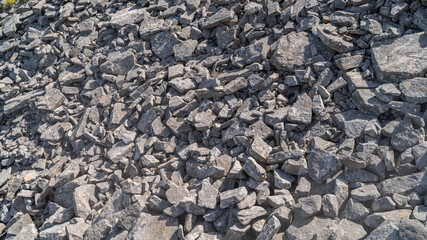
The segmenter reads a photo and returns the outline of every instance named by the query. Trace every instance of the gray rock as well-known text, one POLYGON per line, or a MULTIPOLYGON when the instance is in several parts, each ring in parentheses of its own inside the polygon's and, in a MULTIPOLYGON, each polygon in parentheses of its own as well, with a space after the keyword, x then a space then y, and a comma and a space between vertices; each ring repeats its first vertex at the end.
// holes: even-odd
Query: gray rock
POLYGON ((108 159, 114 162, 119 162, 122 158, 126 156, 133 151, 134 143, 127 144, 122 141, 119 142, 112 146, 113 147, 108 150, 107 155, 108 159))
POLYGON ((241 65, 248 65, 256 62, 260 63, 265 59, 266 59, 268 53, 270 49, 269 44, 264 39, 259 41, 258 41, 248 46, 238 49, 234 52, 235 56, 235 63, 244 63, 241 65))
POLYGON ((355 68, 360 67, 363 65, 363 61, 364 59, 363 55, 353 55, 355 56, 351 56, 340 58, 334 61, 334 63, 339 69, 344 70, 349 70, 355 68))
POLYGON ((264 168, 256 162, 253 158, 249 157, 246 161, 242 168, 249 176, 258 181, 263 181, 266 176, 266 172, 264 168))
POLYGON ((425 226, 420 222, 419 221, 405 218, 400 219, 399 230, 399 239, 419 239, 419 240, 427 238, 427 230, 425 226))
POLYGON ((367 80, 363 77, 361 72, 347 72, 343 74, 344 79, 348 82, 348 87, 350 91, 353 91, 359 89, 373 89, 379 86, 380 85, 376 82, 367 80))
POLYGON ((123 52, 112 52, 108 54, 107 61, 101 64, 100 68, 101 72, 108 74, 119 75, 126 75, 135 65, 137 61, 136 58, 135 53, 133 49, 130 49, 123 52))
POLYGON ((66 226, 66 228, 67 238, 71 240, 83 240, 83 237, 85 232, 90 226, 90 225, 86 223, 83 219, 79 218, 74 218, 71 222, 70 220, 70 224, 66 226))
POLYGON ((41 134, 40 139, 51 143, 56 143, 63 139, 65 134, 70 130, 72 129, 72 127, 71 123, 65 122, 59 122, 54 125, 48 128, 41 134))
POLYGON ((426 25, 427 19, 427 13, 426 9, 421 7, 414 13, 413 18, 413 22, 420 28, 425 31, 427 31, 427 23, 426 25))
POLYGON ((286 231, 287 236, 290 240, 307 239, 314 239, 312 238, 321 239, 328 239, 330 235, 331 235, 333 231, 332 227, 338 224, 340 221, 329 218, 324 218, 314 217, 306 219, 300 218, 296 218, 288 228, 286 231))
POLYGON ((427 180, 425 180, 425 176, 426 172, 420 172, 418 173, 414 173, 410 175, 399 177, 390 178, 383 181, 379 183, 377 187, 382 196, 389 195, 396 193, 407 193, 415 191, 420 195, 424 195, 427 191, 427 180))
POLYGON ((234 80, 233 80, 225 85, 223 90, 225 94, 230 95, 228 94, 232 94, 242 89, 245 89, 248 85, 248 81, 244 78, 238 78, 234 80))
POLYGON ((201 23, 202 28, 207 29, 209 29, 217 26, 223 23, 225 23, 229 22, 233 19, 234 15, 234 11, 231 11, 225 8, 221 8, 221 9, 211 16, 205 21, 201 23))
POLYGON ((338 199, 335 195, 331 194, 325 194, 322 198, 322 208, 323 214, 325 217, 329 217, 334 218, 338 217, 339 210, 339 206, 338 199))
POLYGON ((144 238, 156 240, 165 239, 177 239, 176 232, 178 228, 178 219, 164 216, 151 216, 147 214, 143 214, 136 222, 135 226, 131 229, 127 238, 128 240, 144 239, 144 238))
POLYGON ((53 88, 49 88, 51 89, 47 89, 44 95, 37 98, 35 102, 35 107, 40 110, 53 111, 57 108, 62 105, 62 104, 66 99, 59 89, 53 88))
POLYGON ((342 129, 345 133, 348 138, 355 138, 360 137, 363 133, 369 121, 376 119, 374 115, 371 115, 354 110, 350 110, 350 111, 343 112, 341 113, 335 114, 333 119, 337 123, 338 127, 342 129))
POLYGON ((354 199, 362 202, 367 201, 373 200, 381 196, 374 184, 368 184, 358 188, 351 191, 351 195, 354 199))
POLYGON ((325 59, 329 60, 333 53, 325 47, 324 44, 311 34, 303 31, 298 33, 292 32, 286 35, 281 37, 276 44, 278 44, 272 56, 271 60, 271 64, 278 69, 286 71, 294 72, 296 68, 303 67, 310 62, 308 60, 316 53, 312 48, 313 47, 317 50, 316 52, 320 52, 325 59))
POLYGON ((305 197, 299 199, 297 204, 293 207, 293 212, 297 214, 299 216, 303 218, 308 218, 320 212, 322 205, 322 197, 319 195, 315 195, 313 196, 305 197))
POLYGON ((356 200, 352 198, 350 198, 350 199, 347 203, 344 210, 343 215, 346 219, 353 221, 359 221, 366 217, 370 212, 363 204, 356 200))
POLYGON ((186 40, 173 46, 173 50, 175 59, 178 61, 186 61, 190 60, 195 50, 198 43, 197 40, 186 40))
POLYGON ((83 237, 84 239, 93 240, 98 239, 102 239, 109 234, 112 228, 111 224, 108 220, 104 219, 102 219, 89 227, 85 232, 84 236, 83 237))
POLYGON ((239 188, 228 190, 220 193, 220 206, 221 208, 225 208, 241 201, 248 193, 246 189, 246 187, 239 187, 239 188))
POLYGON ((260 233, 257 237, 256 239, 259 240, 268 240, 272 239, 274 235, 278 232, 281 226, 280 220, 277 217, 273 216, 268 219, 268 220, 264 225, 260 233))
POLYGON ((6 100, 5 102, 4 109, 3 107, 4 114, 10 114, 21 109, 26 107, 29 106, 29 100, 44 94, 44 91, 36 90, 28 92, 19 95, 16 97, 6 100))
POLYGON ((394 100, 398 100, 398 99, 401 94, 401 92, 394 84, 390 83, 386 83, 388 84, 383 84, 379 86, 375 89, 375 94, 377 98, 384 102, 388 102, 387 103, 394 100))
POLYGON ((304 95, 299 95, 297 100, 288 111, 287 120, 291 122, 306 124, 310 124, 312 119, 312 99, 306 94, 302 94, 304 95))
POLYGON ((270 153, 272 149, 273 148, 266 143, 260 138, 259 137, 255 137, 250 149, 249 150, 249 154, 256 160, 260 162, 266 162, 266 160, 270 153))
POLYGON ((427 164, 427 143, 425 142, 415 145, 412 149, 412 155, 415 160, 416 165, 421 171, 427 164))
POLYGON ((198 193, 198 205, 201 207, 209 208, 214 210, 217 202, 218 190, 209 183, 208 179, 203 179, 201 188, 198 193))
POLYGON ((323 24, 316 26, 316 29, 312 31, 316 31, 317 35, 327 47, 331 49, 340 53, 348 52, 352 50, 354 46, 351 42, 347 41, 337 33, 335 28, 333 25, 329 24, 323 24))
POLYGON ((366 237, 367 233, 364 229, 363 226, 353 222, 346 219, 342 219, 338 224, 334 230, 330 238, 329 239, 333 240, 344 239, 355 240, 364 239, 364 237, 366 237))
POLYGON ((75 213, 76 216, 85 219, 89 216, 90 213, 92 208, 91 206, 91 202, 92 202, 96 203, 97 201, 95 197, 96 186, 92 184, 86 184, 88 185, 83 185, 78 187, 74 189, 73 200, 74 205, 73 205, 75 213))
POLYGON ((336 173, 342 168, 342 164, 340 160, 333 154, 328 151, 323 150, 319 149, 313 149, 309 154, 307 158, 308 160, 308 174, 313 180, 322 182, 333 176, 336 173))
POLYGON ((32 240, 37 239, 38 235, 38 231, 36 227, 33 223, 32 223, 23 227, 20 231, 13 239, 16 240, 32 240))
POLYGON ((379 42, 374 42, 372 46, 372 63, 376 73, 377 79, 382 82, 399 82, 406 79, 417 77, 423 77, 427 70, 427 64, 423 56, 427 55, 427 50, 423 47, 427 41, 427 36, 422 32, 410 34, 398 38, 390 39, 379 42))
POLYGON ((281 170, 277 169, 275 170, 274 171, 274 184, 276 188, 281 189, 289 189, 294 181, 295 181, 295 178, 293 176, 286 173, 281 170))
POLYGON ((413 103, 426 103, 427 101, 427 78, 423 78, 420 77, 416 78, 410 79, 400 82, 399 87, 408 102, 413 103))
POLYGON ((399 221, 387 220, 386 219, 381 225, 376 228, 368 235, 366 239, 371 240, 375 240, 379 239, 383 240, 390 239, 399 239, 399 230, 398 226, 399 221))
POLYGON ((396 208, 396 204, 392 199, 391 197, 387 196, 385 197, 383 197, 376 199, 372 202, 371 209, 375 212, 380 212, 393 210, 396 208))
POLYGON ((427 207, 425 206, 415 206, 415 207, 412 213, 412 217, 417 220, 423 222, 425 222, 427 219, 427 207))
POLYGON ((16 26, 19 21, 19 17, 20 18, 18 14, 14 14, 10 16, 8 20, 3 23, 2 30, 4 35, 9 38, 15 35, 15 33, 17 30, 17 26, 16 26))
POLYGON ((111 15, 111 18, 109 22, 112 25, 117 28, 120 28, 126 25, 130 24, 134 24, 138 23, 142 21, 146 12, 146 10, 142 8, 128 7, 118 11, 111 15))
POLYGON ((66 227, 68 226, 69 222, 66 222, 66 223, 55 225, 40 232, 39 233, 38 239, 43 240, 49 240, 54 239, 61 240, 65 240, 67 239, 66 234, 66 227))
POLYGON ((413 128, 410 118, 405 118, 396 126, 392 134, 391 143, 392 146, 399 151, 402 152, 411 147, 412 147, 417 144, 420 138, 419 137, 421 133, 419 130, 413 128))
POLYGON ((259 206, 254 206, 252 207, 247 209, 236 211, 236 216, 239 222, 244 225, 248 225, 253 220, 267 214, 267 211, 263 208, 259 206))
POLYGON ((361 112, 365 112, 366 113, 375 115, 379 115, 385 112, 389 109, 389 106, 385 103, 377 98, 376 99, 375 90, 371 89, 358 89, 352 93, 352 100, 353 102, 361 112))
POLYGON ((164 32, 157 33, 156 35, 152 36, 151 41, 151 45, 153 53, 157 55, 157 56, 161 58, 165 58, 174 54, 174 47, 177 43, 178 45, 178 40, 176 36, 172 33, 168 31, 164 31, 164 32))
POLYGON ((109 128, 115 128, 122 124, 128 116, 127 111, 128 109, 126 105, 122 103, 117 103, 113 105, 112 112, 111 110, 110 117, 109 128))

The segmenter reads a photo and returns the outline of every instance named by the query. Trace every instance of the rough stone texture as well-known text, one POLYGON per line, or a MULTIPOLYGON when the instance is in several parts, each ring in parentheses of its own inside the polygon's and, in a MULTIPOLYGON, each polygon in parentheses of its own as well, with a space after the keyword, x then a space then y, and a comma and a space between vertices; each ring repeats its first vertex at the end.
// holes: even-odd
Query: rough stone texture
POLYGON ((376 72, 377 79, 382 82, 400 82, 406 79, 417 77, 423 77, 427 70, 427 64, 424 57, 427 53, 425 46, 427 40, 427 36, 422 32, 405 35, 401 37, 378 42, 373 43, 372 50, 372 60, 374 68, 376 72))
POLYGON ((271 63, 279 70, 292 71, 296 68, 305 66, 305 64, 308 64, 308 59, 315 54, 311 48, 312 47, 316 48, 316 50, 324 55, 325 59, 329 59, 331 53, 325 47, 321 42, 310 33, 302 32, 297 33, 293 32, 287 35, 282 37, 278 40, 276 48, 271 59, 271 63))
POLYGON ((423 78, 419 77, 420 78, 416 78, 405 80, 401 82, 400 81, 399 87, 408 102, 413 103, 426 103, 427 101, 427 78, 423 78))

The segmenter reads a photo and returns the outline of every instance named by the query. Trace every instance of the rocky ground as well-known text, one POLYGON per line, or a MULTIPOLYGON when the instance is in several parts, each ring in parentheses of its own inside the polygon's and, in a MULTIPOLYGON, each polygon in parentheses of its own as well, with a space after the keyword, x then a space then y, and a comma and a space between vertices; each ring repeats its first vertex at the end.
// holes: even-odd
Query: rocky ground
POLYGON ((156 239, 214 240, 219 239, 319 239, 427 239, 427 145, 425 132, 427 116, 427 0, 175 0, 108 1, 104 0, 28 0, 0 13, 0 231, 2 239, 107 239, 111 240, 156 239))

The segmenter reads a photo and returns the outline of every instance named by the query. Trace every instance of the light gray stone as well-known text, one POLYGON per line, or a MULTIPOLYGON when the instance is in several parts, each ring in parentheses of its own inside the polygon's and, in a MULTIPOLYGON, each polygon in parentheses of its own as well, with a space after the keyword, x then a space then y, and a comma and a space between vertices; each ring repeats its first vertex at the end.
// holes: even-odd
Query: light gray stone
POLYGON ((400 82, 403 80, 416 77, 423 77, 427 70, 427 62, 424 57, 427 53, 427 49, 424 47, 427 41, 427 36, 422 32, 410 34, 395 38, 373 43, 372 46, 372 63, 375 70, 377 79, 382 82, 400 82))

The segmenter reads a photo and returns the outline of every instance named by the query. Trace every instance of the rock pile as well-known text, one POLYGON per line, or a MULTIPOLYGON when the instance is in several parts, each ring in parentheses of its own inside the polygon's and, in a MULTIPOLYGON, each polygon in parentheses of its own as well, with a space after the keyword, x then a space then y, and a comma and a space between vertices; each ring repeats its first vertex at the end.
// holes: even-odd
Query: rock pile
POLYGON ((427 0, 140 0, 136 1, 120 0, 30 0, 0 14, 0 234, 5 239, 107 239, 111 240, 158 239, 212 240, 217 239, 427 239, 427 145, 425 132, 427 116, 427 0))

